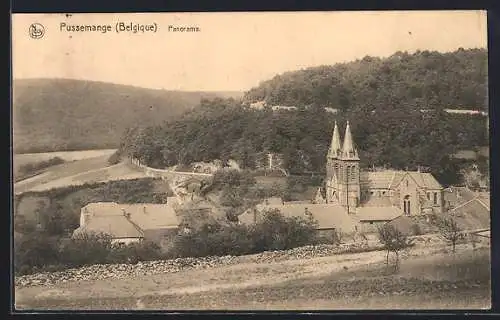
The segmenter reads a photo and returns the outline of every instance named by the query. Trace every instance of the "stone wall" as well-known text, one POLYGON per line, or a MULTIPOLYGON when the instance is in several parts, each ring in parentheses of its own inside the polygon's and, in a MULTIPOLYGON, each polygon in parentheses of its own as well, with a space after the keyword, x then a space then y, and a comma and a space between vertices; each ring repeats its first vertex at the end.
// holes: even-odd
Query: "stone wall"
POLYGON ((216 256, 196 258, 181 258, 166 260, 140 262, 136 264, 102 264, 94 265, 78 268, 68 269, 63 271, 49 272, 20 276, 15 276, 15 285, 19 287, 42 285, 55 285, 71 281, 81 281, 111 279, 121 279, 136 276, 170 273, 191 269, 203 269, 239 263, 266 263, 297 259, 304 259, 328 256, 338 254, 374 251, 382 249, 380 244, 369 245, 365 243, 351 243, 338 246, 334 245, 321 245, 300 247, 288 250, 276 251, 269 251, 257 254, 242 256, 216 256))

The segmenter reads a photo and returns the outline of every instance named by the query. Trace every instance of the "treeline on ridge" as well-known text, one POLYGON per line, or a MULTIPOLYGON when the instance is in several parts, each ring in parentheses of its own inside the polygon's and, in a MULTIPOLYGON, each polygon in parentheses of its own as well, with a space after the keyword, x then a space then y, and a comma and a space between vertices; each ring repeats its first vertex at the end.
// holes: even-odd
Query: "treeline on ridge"
POLYGON ((371 57, 367 56, 360 60, 328 66, 322 66, 284 73, 262 83, 245 94, 245 100, 250 102, 265 101, 271 105, 284 105, 301 107, 313 104, 342 110, 355 109, 374 109, 378 106, 383 108, 395 104, 400 107, 430 109, 450 108, 459 109, 477 109, 487 111, 487 51, 483 49, 475 49, 465 50, 461 48, 455 52, 445 53, 425 51, 418 51, 412 54, 405 52, 398 52, 386 58, 371 57))

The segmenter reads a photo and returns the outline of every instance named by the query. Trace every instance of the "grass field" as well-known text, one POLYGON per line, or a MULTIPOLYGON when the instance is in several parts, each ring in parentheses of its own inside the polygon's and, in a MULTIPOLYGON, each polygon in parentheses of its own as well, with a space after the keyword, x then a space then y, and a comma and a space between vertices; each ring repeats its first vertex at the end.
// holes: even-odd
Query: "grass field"
POLYGON ((41 153, 36 153, 14 154, 13 157, 13 167, 15 173, 21 165, 31 164, 43 161, 46 161, 55 157, 58 157, 62 159, 67 162, 80 160, 92 158, 105 156, 110 157, 117 149, 103 149, 101 150, 94 150, 72 151, 51 152, 41 153))
POLYGON ((144 173, 124 163, 111 166, 107 163, 108 155, 69 162, 49 168, 42 174, 15 183, 14 188, 15 193, 17 194, 29 191, 42 191, 54 188, 63 187, 71 185, 79 185, 87 183, 103 182, 112 180, 131 179, 146 177, 144 173))
POLYGON ((14 190, 16 194, 22 193, 28 191, 41 191, 73 185, 81 185, 87 183, 105 182, 115 180, 122 180, 142 178, 147 177, 144 173, 124 163, 120 163, 109 167, 105 156, 96 158, 81 160, 68 163, 55 167, 40 175, 19 182, 14 185, 14 190))
POLYGON ((176 273, 134 277, 121 280, 108 280, 65 283, 56 287, 42 286, 16 289, 16 305, 18 309, 68 309, 118 310, 143 309, 168 310, 259 310, 398 309, 484 309, 490 307, 490 266, 489 247, 476 250, 460 245, 455 255, 446 252, 441 248, 415 248, 403 259, 399 274, 388 273, 383 261, 385 257, 384 252, 373 252, 278 262, 258 263, 243 259, 239 264, 202 270, 187 270, 176 273))

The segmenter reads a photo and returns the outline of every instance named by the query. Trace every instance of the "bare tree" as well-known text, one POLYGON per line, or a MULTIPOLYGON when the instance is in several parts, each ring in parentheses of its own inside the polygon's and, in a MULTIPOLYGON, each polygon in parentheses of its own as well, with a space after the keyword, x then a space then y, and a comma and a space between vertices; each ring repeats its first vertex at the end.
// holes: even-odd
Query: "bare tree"
POLYGON ((378 231, 379 241, 383 244, 385 249, 387 253, 386 258, 386 264, 389 265, 389 255, 392 251, 394 253, 396 258, 394 267, 397 272, 399 269, 399 257, 400 251, 413 245, 412 239, 408 239, 408 236, 404 234, 398 230, 393 226, 389 224, 385 224, 382 226, 378 227, 378 231))
POLYGON ((455 254, 456 244, 459 239, 463 238, 464 234, 458 224, 454 218, 450 216, 450 217, 443 218, 438 221, 438 226, 442 237, 452 244, 452 252, 455 254))

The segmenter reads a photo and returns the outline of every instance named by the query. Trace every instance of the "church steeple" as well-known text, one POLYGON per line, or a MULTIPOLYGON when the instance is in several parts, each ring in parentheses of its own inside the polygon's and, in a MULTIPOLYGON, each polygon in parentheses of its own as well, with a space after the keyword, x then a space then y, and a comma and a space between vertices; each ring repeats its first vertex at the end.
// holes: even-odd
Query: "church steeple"
POLYGON ((341 155, 341 159, 346 160, 359 160, 359 158, 357 150, 355 147, 352 136, 350 128, 349 121, 347 121, 346 129, 345 132, 343 145, 341 155))
POLYGON ((341 146, 340 143, 340 136, 336 120, 335 122, 334 129, 330 148, 329 152, 329 156, 332 158, 336 159, 340 157, 341 146))

